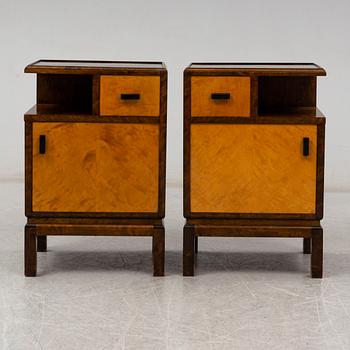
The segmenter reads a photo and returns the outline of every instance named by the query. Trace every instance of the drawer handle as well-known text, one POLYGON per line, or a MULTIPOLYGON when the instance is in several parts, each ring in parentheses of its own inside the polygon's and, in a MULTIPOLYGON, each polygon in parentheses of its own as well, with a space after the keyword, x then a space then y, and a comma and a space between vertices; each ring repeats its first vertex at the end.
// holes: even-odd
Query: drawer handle
POLYGON ((309 156, 310 150, 310 141, 308 137, 304 137, 303 140, 303 156, 309 156))
POLYGON ((139 100, 140 98, 140 94, 138 93, 122 93, 120 96, 121 100, 139 100))
POLYGON ((40 135, 39 140, 39 154, 45 154, 46 150, 46 136, 44 135, 40 135))
POLYGON ((216 100, 226 100, 230 99, 230 93, 212 93, 211 95, 211 99, 216 100))

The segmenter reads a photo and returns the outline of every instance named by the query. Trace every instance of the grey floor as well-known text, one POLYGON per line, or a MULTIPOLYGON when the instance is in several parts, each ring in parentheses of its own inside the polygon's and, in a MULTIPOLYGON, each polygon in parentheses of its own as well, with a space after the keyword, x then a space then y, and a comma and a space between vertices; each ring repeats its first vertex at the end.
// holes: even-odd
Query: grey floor
POLYGON ((200 238, 196 277, 183 278, 181 269, 182 229, 181 188, 169 185, 168 191, 166 229, 166 278, 151 277, 151 238, 105 237, 48 237, 48 253, 38 253, 38 278, 23 277, 23 186, 19 183, 0 183, 0 216, 1 220, 0 269, 0 349, 80 349, 276 349, 350 349, 350 194, 326 193, 326 215, 323 222, 325 239, 324 278, 320 280, 310 279, 309 257, 302 254, 302 239, 212 238, 200 238))

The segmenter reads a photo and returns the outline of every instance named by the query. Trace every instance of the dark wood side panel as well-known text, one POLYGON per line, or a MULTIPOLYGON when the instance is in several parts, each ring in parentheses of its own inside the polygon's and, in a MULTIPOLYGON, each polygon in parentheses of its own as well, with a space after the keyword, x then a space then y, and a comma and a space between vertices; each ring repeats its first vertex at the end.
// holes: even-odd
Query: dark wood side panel
POLYGON ((29 216, 32 211, 32 123, 27 121, 25 123, 25 216, 29 216))
POLYGON ((159 142, 159 179, 158 202, 158 209, 159 217, 163 218, 165 215, 165 209, 166 187, 166 148, 167 126, 167 71, 163 71, 160 76, 160 114, 159 119, 160 123, 159 142))
POLYGON ((317 172, 316 176, 317 180, 316 189, 316 215, 318 220, 321 220, 323 218, 324 204, 324 170, 325 148, 325 123, 318 125, 317 130, 317 162, 316 166, 317 172))
POLYGON ((191 134, 191 74, 186 69, 184 72, 184 83, 183 87, 184 91, 184 103, 183 136, 183 160, 184 158, 183 167, 183 203, 184 217, 190 217, 190 161, 190 150, 191 140, 190 142, 191 134))

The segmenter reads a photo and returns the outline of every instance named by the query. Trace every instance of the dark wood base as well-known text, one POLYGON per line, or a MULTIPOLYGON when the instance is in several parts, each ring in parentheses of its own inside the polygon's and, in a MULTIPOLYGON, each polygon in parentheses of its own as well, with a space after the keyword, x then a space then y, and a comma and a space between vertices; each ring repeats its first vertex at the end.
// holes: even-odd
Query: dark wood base
POLYGON ((114 236, 152 236, 153 276, 164 276, 165 237, 165 232, 162 220, 137 220, 93 219, 51 219, 35 219, 31 218, 25 227, 24 268, 25 276, 30 277, 36 276, 37 270, 37 252, 47 252, 47 235, 71 235, 114 236))
POLYGON ((289 237, 294 238, 299 237, 303 237, 303 251, 306 255, 311 253, 311 276, 314 278, 322 278, 323 268, 323 230, 319 221, 303 220, 251 220, 239 219, 235 220, 219 219, 188 219, 184 227, 183 234, 183 276, 194 276, 194 269, 195 255, 198 251, 198 236, 229 237, 289 237))

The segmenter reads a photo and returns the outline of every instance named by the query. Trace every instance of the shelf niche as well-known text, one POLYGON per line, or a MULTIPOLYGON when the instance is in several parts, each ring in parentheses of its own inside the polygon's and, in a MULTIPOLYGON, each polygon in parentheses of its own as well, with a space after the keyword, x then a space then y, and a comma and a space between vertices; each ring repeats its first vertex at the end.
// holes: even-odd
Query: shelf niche
POLYGON ((38 109, 56 111, 54 112, 65 114, 92 114, 93 98, 92 88, 93 84, 93 75, 80 75, 76 74, 72 75, 60 74, 37 74, 37 101, 38 109))
POLYGON ((312 115, 316 113, 316 77, 302 76, 260 76, 258 79, 258 115, 291 114, 310 114, 312 115))

